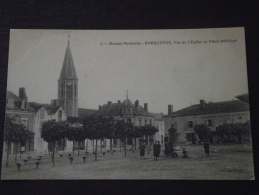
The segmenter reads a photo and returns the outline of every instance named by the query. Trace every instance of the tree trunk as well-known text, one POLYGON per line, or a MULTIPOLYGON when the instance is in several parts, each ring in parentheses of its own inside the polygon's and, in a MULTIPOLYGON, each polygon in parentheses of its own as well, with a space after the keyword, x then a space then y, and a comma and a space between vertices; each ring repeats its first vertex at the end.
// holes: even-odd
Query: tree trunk
POLYGON ((147 152, 149 156, 149 144, 148 135, 146 135, 147 148, 147 152))
POLYGON ((75 141, 73 139, 73 147, 72 145, 73 155, 74 153, 74 147, 75 141))
POLYGON ((102 153, 102 149, 103 139, 100 140, 101 153, 102 153))
POLYGON ((6 167, 10 166, 9 165, 9 141, 7 141, 7 156, 6 167))
POLYGON ((88 150, 88 139, 86 139, 86 146, 85 147, 87 153, 88 150))
POLYGON ((95 140, 93 138, 93 151, 95 151, 95 141, 94 143, 95 140))
POLYGON ((137 150, 136 147, 136 138, 134 138, 135 150, 137 150))
POLYGON ((52 157, 53 163, 53 167, 55 167, 55 144, 56 144, 54 140, 53 147, 53 153, 52 157))
POLYGON ((134 140, 135 139, 131 138, 132 140, 132 151, 134 154, 134 142, 133 144, 134 140))
POLYGON ((23 144, 20 144, 20 160, 21 158, 21 150, 22 146, 21 145, 23 144))
POLYGON ((48 142, 48 153, 50 157, 50 144, 48 142))
POLYGON ((113 148, 112 143, 113 139, 111 137, 110 142, 110 147, 111 155, 113 155, 113 148))
POLYGON ((78 157, 80 152, 79 142, 78 140, 78 157))
POLYGON ((18 143, 16 143, 15 146, 15 162, 17 162, 17 157, 18 147, 18 143))
POLYGON ((125 156, 126 158, 126 139, 125 137, 124 146, 125 156))
POLYGON ((122 139, 120 139, 120 152, 122 147, 121 141, 122 143, 122 139))
POLYGON ((97 161, 97 139, 96 139, 95 152, 95 161, 97 161))

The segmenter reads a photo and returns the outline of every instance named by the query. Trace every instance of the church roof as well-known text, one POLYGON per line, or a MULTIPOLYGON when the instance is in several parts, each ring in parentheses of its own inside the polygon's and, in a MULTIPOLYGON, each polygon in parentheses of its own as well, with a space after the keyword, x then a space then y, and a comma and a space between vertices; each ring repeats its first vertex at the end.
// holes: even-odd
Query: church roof
POLYGON ((29 102, 29 106, 33 108, 36 112, 43 107, 47 110, 49 114, 55 114, 60 107, 61 106, 57 106, 46 104, 42 104, 34 102, 29 102))
POLYGON ((97 110, 93 109, 78 108, 78 117, 81 118, 85 118, 90 116, 97 112, 97 110))
POLYGON ((73 60, 69 42, 68 43, 68 44, 65 55, 63 63, 63 65, 60 76, 60 79, 77 79, 76 72, 73 60))

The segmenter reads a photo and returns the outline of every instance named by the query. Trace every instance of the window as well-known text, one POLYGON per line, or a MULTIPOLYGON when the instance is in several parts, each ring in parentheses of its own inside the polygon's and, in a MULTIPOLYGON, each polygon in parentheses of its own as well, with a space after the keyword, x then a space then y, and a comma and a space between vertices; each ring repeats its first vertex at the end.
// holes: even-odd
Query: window
POLYGON ((144 119, 145 123, 146 126, 147 124, 147 119, 144 119))
POLYGON ((77 84, 75 82, 74 87, 74 96, 76 99, 77 95, 77 84))
POLYGON ((139 122, 139 126, 142 126, 142 119, 140 117, 139 122))
POLYGON ((193 128, 193 121, 188 121, 187 124, 188 129, 189 128, 193 128))
POLYGON ((44 109, 41 109, 40 112, 40 119, 44 119, 44 109))
POLYGON ((59 122, 62 121, 62 111, 60 109, 58 112, 58 120, 59 122))
POLYGON ((150 124, 151 126, 152 124, 152 119, 149 120, 150 124))
POLYGON ((28 126, 28 119, 21 119, 21 124, 25 126, 27 130, 28 126))
POLYGON ((62 81, 61 86, 61 98, 64 98, 64 83, 62 81))
POLYGON ((127 119, 127 122, 130 123, 133 121, 131 119, 127 119))
POLYGON ((206 121, 207 125, 208 126, 212 126, 212 120, 208 120, 206 121))
POLYGON ((127 113, 131 113, 129 108, 127 111, 127 113))
POLYGON ((7 103, 8 107, 13 108, 14 107, 14 103, 12 99, 7 99, 7 103))

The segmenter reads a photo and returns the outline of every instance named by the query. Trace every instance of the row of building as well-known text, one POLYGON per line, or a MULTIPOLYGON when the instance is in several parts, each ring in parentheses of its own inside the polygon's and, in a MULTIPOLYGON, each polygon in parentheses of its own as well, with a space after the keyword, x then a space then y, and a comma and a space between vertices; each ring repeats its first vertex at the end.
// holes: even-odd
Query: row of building
MULTIPOLYGON (((54 119, 57 121, 66 120, 70 117, 77 117, 83 119, 91 115, 102 116, 110 116, 115 118, 115 120, 122 120, 133 123, 136 126, 142 126, 148 124, 155 126, 159 130, 152 138, 152 140, 157 140, 164 144, 164 137, 170 133, 168 131, 172 125, 177 129, 178 142, 186 142, 188 137, 195 140, 197 137, 194 132, 193 127, 197 124, 207 124, 212 131, 215 131, 218 126, 227 123, 243 123, 250 120, 250 115, 248 95, 240 96, 238 100, 227 101, 223 102, 211 102, 207 103, 201 99, 199 104, 192 105, 177 111, 173 111, 173 105, 168 105, 168 114, 158 113, 152 113, 148 111, 148 104, 144 103, 142 107, 137 99, 134 103, 127 97, 123 102, 119 100, 113 104, 110 100, 106 104, 100 105, 97 110, 82 108, 78 108, 78 80, 70 48, 69 41, 68 43, 60 76, 58 80, 58 99, 52 100, 50 104, 42 104, 28 101, 24 87, 19 89, 19 95, 7 90, 6 103, 6 114, 15 117, 16 123, 23 124, 31 131, 31 135, 28 139, 25 146, 23 146, 23 150, 28 151, 47 152, 48 148, 48 144, 41 138, 41 127, 44 121, 54 119)), ((72 142, 65 140, 59 144, 60 149, 67 150, 72 150, 72 142)), ((92 140, 76 143, 76 147, 84 148, 93 146, 92 140)), ((109 147, 109 142, 104 140, 104 147, 109 147)), ((11 153, 13 153, 15 148, 12 144, 11 153)), ((133 140, 127 140, 127 144, 131 144, 133 140)), ((118 144, 118 141, 115 140, 113 144, 118 144)), ((139 144, 139 138, 136 143, 139 144)))

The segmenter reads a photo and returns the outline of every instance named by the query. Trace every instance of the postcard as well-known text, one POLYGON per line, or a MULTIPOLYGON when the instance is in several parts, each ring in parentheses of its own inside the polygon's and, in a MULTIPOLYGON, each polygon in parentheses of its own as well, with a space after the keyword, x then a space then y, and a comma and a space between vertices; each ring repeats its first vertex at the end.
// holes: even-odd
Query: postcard
POLYGON ((254 180, 254 171, 249 102, 245 41, 245 31, 243 27, 233 28, 142 30, 48 30, 10 29, 10 36, 7 89, 6 96, 6 110, 1 180, 54 180, 124 179, 191 180, 254 180))

